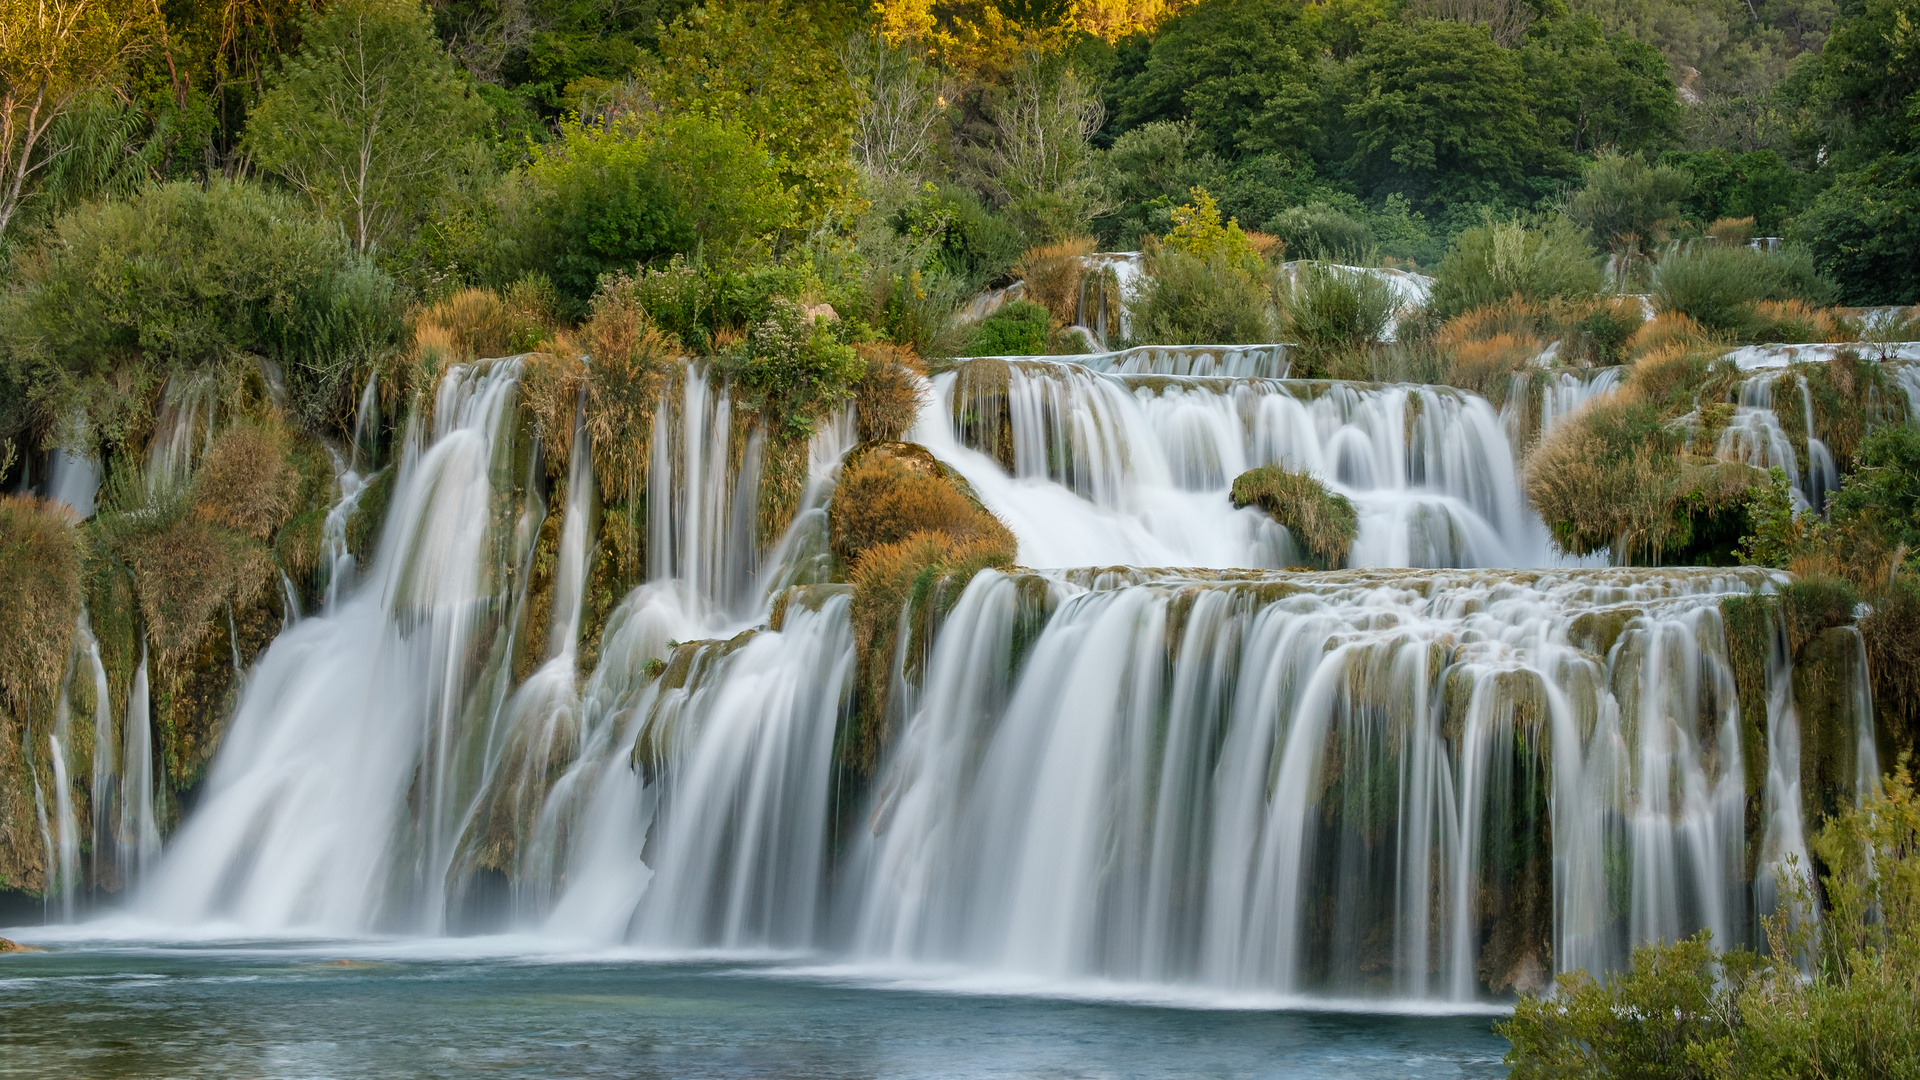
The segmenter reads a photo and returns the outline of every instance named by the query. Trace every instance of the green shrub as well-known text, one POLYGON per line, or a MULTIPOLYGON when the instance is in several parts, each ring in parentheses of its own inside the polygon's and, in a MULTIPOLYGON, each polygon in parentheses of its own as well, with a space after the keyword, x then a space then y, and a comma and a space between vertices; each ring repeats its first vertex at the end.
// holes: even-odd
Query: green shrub
POLYGON ((399 301, 391 279, 349 248, 338 227, 311 217, 289 198, 257 185, 217 181, 205 187, 184 183, 155 186, 126 201, 88 205, 58 219, 37 245, 14 262, 12 283, 0 301, 0 348, 43 421, 82 410, 95 436, 117 443, 142 424, 146 393, 171 374, 229 374, 238 359, 255 354, 278 362, 285 376, 291 409, 304 421, 320 428, 347 422, 365 371, 395 347, 401 330, 399 301))
POLYGON ((1293 374, 1299 377, 1326 377, 1344 375, 1342 359, 1363 354, 1382 338, 1392 322, 1398 301, 1390 283, 1382 276, 1317 262, 1297 264, 1291 281, 1280 280, 1278 292, 1283 337, 1297 346, 1293 374))
POLYGON ((1588 165, 1584 185, 1570 199, 1567 216, 1593 234, 1609 251, 1630 256, 1645 255, 1664 240, 1679 218, 1681 201, 1690 187, 1691 174, 1669 165, 1649 167, 1640 157, 1606 153, 1588 165))
POLYGON ((1275 332, 1266 288, 1246 266, 1223 254, 1207 258, 1163 248, 1148 253, 1144 276, 1128 304, 1132 322, 1131 344, 1181 345, 1258 343, 1274 340, 1275 332))
POLYGON ((1756 303, 1768 300, 1800 300, 1816 304, 1832 302, 1835 292, 1831 285, 1818 277, 1804 253, 1775 255, 1743 245, 1698 243, 1664 256, 1652 274, 1651 288, 1657 309, 1683 313, 1711 331, 1746 336, 1753 330, 1756 303))
POLYGON ((724 359, 739 386, 752 396, 769 428, 783 427, 791 437, 810 436, 814 425, 831 408, 851 398, 853 385, 866 374, 866 365, 852 347, 836 340, 826 319, 809 319, 796 303, 775 300, 766 317, 751 327, 743 343, 724 359))
POLYGON ((982 321, 973 331, 964 350, 966 356, 1009 356, 1044 355, 1047 351, 1049 312, 1041 305, 1025 301, 1013 301, 1003 305, 982 321))
POLYGON ((1462 232, 1435 272, 1435 282, 1429 302, 1430 309, 1440 318, 1450 318, 1473 308, 1517 296, 1540 305, 1557 298, 1577 301, 1597 294, 1603 283, 1598 264, 1579 227, 1565 217, 1553 216, 1536 225, 1490 221, 1462 232))
POLYGON ((796 210, 793 194, 781 185, 779 171, 752 134, 738 124, 681 114, 608 127, 575 127, 544 149, 527 171, 536 194, 537 259, 576 311, 582 310, 604 274, 663 262, 675 254, 697 253, 704 262, 721 267, 748 266, 768 256, 771 234, 793 220, 796 210))
POLYGON ((1348 498, 1328 490, 1324 484, 1308 473, 1291 471, 1277 465, 1265 465, 1242 474, 1233 481, 1230 499, 1235 507, 1257 506, 1288 530, 1295 540, 1324 567, 1337 568, 1346 558, 1357 531, 1357 513, 1348 498))
POLYGON ((1497 1030, 1513 1044, 1506 1058, 1515 1080, 1579 1077, 1710 1078, 1888 1077, 1920 1075, 1920 1031, 1911 1020, 1920 1013, 1920 803, 1903 761, 1880 794, 1867 793, 1827 821, 1810 845, 1823 867, 1820 919, 1808 919, 1816 896, 1803 878, 1781 875, 1782 910, 1766 915, 1767 957, 1740 948, 1716 953, 1707 932, 1682 941, 1637 947, 1630 968, 1601 983, 1581 971, 1560 976, 1552 996, 1524 997, 1497 1030))
POLYGON ((1287 256, 1297 259, 1317 259, 1347 262, 1362 262, 1374 246, 1373 230, 1367 225, 1322 201, 1285 210, 1267 223, 1266 230, 1285 242, 1287 256))
POLYGON ((1832 497, 1830 509, 1836 525, 1855 525, 1877 532, 1887 546, 1904 545, 1908 552, 1920 552, 1920 432, 1905 424, 1885 424, 1872 428, 1860 445, 1856 468, 1844 479, 1841 490, 1832 497))

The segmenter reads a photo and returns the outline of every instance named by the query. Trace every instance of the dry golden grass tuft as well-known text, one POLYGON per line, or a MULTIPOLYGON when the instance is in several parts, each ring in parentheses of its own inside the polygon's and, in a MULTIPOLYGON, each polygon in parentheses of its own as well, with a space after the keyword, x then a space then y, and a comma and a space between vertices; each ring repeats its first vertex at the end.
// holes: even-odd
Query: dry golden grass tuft
POLYGON ((1025 283, 1025 299, 1046 307, 1056 324, 1067 325, 1074 323, 1078 315, 1081 287, 1087 272, 1083 258, 1095 251, 1096 243, 1091 237, 1074 237, 1057 243, 1028 249, 1013 270, 1025 283))
POLYGON ((862 441, 891 441, 900 439, 910 430, 926 400, 925 382, 918 376, 920 361, 911 349, 884 345, 863 345, 857 347, 866 364, 865 375, 853 386, 857 424, 862 441))
POLYGON ((1683 313, 1666 310, 1645 322, 1627 341, 1625 351, 1628 358, 1634 359, 1659 349, 1676 344, 1691 346, 1715 346, 1725 344, 1705 327, 1683 313))
POLYGON ((264 548, 196 513, 185 515, 165 529, 133 540, 126 555, 134 571, 135 587, 150 639, 156 647, 163 667, 180 664, 203 637, 210 621, 230 604, 239 609, 257 599, 272 581, 273 563, 264 548))
POLYGON ((1756 341, 1787 343, 1839 342, 1857 340, 1861 327, 1831 308, 1816 308, 1800 300, 1790 299, 1785 301, 1763 300, 1754 305, 1748 337, 1756 341))
POLYGON ((555 322, 552 292, 535 281, 521 281, 502 293, 476 288, 464 289, 420 310, 414 315, 413 344, 416 356, 436 350, 447 363, 513 355, 532 350, 548 337, 555 322))
POLYGON ((47 706, 63 678, 82 600, 81 585, 82 545, 75 515, 62 504, 27 496, 0 495, 0 688, 9 712, 23 719, 36 704, 47 706))
POLYGON ((275 428, 242 421, 218 436, 196 476, 194 507, 196 515, 255 540, 266 541, 293 516, 301 476, 289 461, 285 434, 275 428))
POLYGON ((903 541, 917 532, 941 533, 959 543, 988 543, 1012 553, 1016 545, 1009 529, 975 500, 963 481, 940 464, 923 448, 908 443, 874 443, 859 448, 846 464, 829 509, 831 548, 844 564, 856 567, 868 550, 903 541))

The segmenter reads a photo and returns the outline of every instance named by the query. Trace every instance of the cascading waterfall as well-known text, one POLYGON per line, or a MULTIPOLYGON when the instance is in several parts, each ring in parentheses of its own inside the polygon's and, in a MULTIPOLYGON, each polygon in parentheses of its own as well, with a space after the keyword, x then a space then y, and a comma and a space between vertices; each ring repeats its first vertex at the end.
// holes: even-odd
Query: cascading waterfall
POLYGON ((1035 595, 1016 578, 984 573, 964 593, 933 646, 920 707, 905 730, 866 829, 854 946, 860 954, 896 960, 961 962, 1053 979, 1109 978, 1294 993, 1310 990, 1469 999, 1480 985, 1540 987, 1553 967, 1617 965, 1627 944, 1712 927, 1722 940, 1745 940, 1754 895, 1746 877, 1737 714, 1716 604, 1723 596, 1772 586, 1767 575, 1585 571, 1557 575, 1361 573, 1291 576, 1071 572, 1043 577, 1051 617, 1022 657, 1014 630, 1035 595))
MULTIPOLYGON (((656 405, 645 483, 646 580, 612 610, 583 679, 580 636, 598 504, 584 414, 576 408, 544 649, 517 687, 511 674, 534 545, 549 512, 514 414, 518 360, 453 368, 405 437, 386 526, 371 564, 355 568, 344 541, 345 508, 365 485, 357 435, 324 533, 332 575, 325 609, 288 627, 254 665, 200 801, 142 887, 142 910, 173 922, 233 921, 260 930, 445 932, 505 925, 471 916, 485 874, 507 880, 516 924, 554 938, 670 949, 821 950, 867 963, 964 966, 1022 980, 1182 984, 1216 992, 1462 1001, 1544 985, 1556 970, 1617 967, 1633 943, 1711 928, 1720 942, 1751 941, 1776 868, 1805 853, 1797 719, 1783 626, 1770 628, 1763 742, 1748 741, 1722 605, 1785 580, 1761 570, 1445 569, 1445 565, 1546 565, 1546 538, 1518 492, 1511 445, 1485 400, 1446 388, 1106 374, 1058 363, 1007 363, 1001 388, 942 374, 912 436, 956 468, 1017 534, 1023 570, 940 584, 921 635, 898 635, 887 741, 871 776, 849 766, 839 744, 858 711, 850 589, 827 580, 825 499, 853 434, 851 414, 821 425, 798 515, 778 540, 756 535, 766 446, 704 367, 680 367, 656 405), (1313 471, 1360 509, 1354 564, 1443 567, 1282 573, 1298 557, 1283 529, 1224 498, 1235 474, 1268 461, 1313 471)), ((121 837, 152 827, 129 819, 147 707, 143 664, 123 727, 121 837)), ((1859 785, 1872 783, 1870 706, 1857 673, 1850 685, 1859 785)), ((46 834, 61 837, 57 792, 46 834)))
POLYGON ((368 580, 324 617, 304 620, 286 630, 256 663, 209 777, 201 808, 185 822, 140 901, 151 913, 180 922, 224 918, 262 927, 315 926, 352 932, 385 925, 434 932, 443 924, 447 873, 473 801, 500 682, 513 582, 505 570, 523 563, 531 532, 521 513, 501 511, 498 495, 514 488, 511 411, 519 363, 501 360, 488 367, 455 367, 442 382, 434 402, 432 442, 416 420, 409 431, 388 525, 368 580))
POLYGON ((1551 562, 1546 532, 1522 501, 1511 446, 1486 400, 1446 387, 1370 386, 1249 379, 1136 379, 1091 373, 1075 365, 1023 361, 1004 365, 1005 385, 981 390, 965 374, 936 376, 934 399, 911 436, 958 469, 1019 537, 1021 563, 1041 567, 1119 564, 1273 568, 1295 562, 1282 530, 1256 510, 1233 510, 1225 496, 1236 474, 1274 462, 1311 472, 1355 503, 1360 525, 1349 561, 1356 566, 1535 566, 1551 562))

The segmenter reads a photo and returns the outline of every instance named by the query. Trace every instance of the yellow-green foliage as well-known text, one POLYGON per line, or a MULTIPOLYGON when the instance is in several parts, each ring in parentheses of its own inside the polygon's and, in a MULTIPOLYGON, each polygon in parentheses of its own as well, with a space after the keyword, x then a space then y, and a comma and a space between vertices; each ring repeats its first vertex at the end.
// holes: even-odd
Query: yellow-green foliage
POLYGON ((987 543, 1011 553, 1015 545, 1012 535, 999 520, 983 508, 963 480, 915 443, 865 443, 850 454, 830 506, 831 549, 844 564, 855 568, 870 549, 903 541, 919 532, 938 532, 960 543, 987 543))
POLYGON ((1217 202, 1204 188, 1196 187, 1189 189, 1193 202, 1174 209, 1171 216, 1175 226, 1164 238, 1165 245, 1170 249, 1205 260, 1223 258, 1230 263, 1257 273, 1262 259, 1253 241, 1241 229, 1236 219, 1230 218, 1222 224, 1217 202))
POLYGON ((1325 567, 1337 567, 1344 561, 1357 531, 1357 513, 1348 498, 1328 490, 1323 483, 1308 473, 1290 471, 1278 465, 1264 465, 1242 474, 1234 480, 1230 497, 1235 507, 1257 506, 1288 530, 1297 542, 1325 567))
POLYGON ((919 361, 911 349, 885 345, 866 345, 857 347, 866 365, 865 375, 854 386, 856 417, 859 435, 863 441, 888 441, 902 439, 914 423, 925 400, 924 384, 917 376, 919 361))

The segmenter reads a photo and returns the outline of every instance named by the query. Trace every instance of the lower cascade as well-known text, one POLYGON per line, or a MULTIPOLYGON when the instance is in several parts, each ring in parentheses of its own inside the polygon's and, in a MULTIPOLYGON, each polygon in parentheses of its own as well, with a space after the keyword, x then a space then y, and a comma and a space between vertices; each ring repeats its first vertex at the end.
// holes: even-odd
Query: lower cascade
POLYGON ((976 972, 1033 982, 1180 985, 1212 993, 1469 1002, 1545 987, 1557 970, 1618 968, 1634 944, 1711 929, 1717 942, 1755 942, 1781 869, 1807 866, 1806 821, 1878 776, 1862 645, 1852 626, 1823 630, 1819 677, 1796 680, 1777 572, 1758 569, 1168 569, 1072 566, 1038 556, 1050 510, 1118 521, 1155 499, 1224 503, 1223 482, 1254 459, 1322 468, 1361 508, 1356 561, 1406 542, 1396 502, 1439 507, 1502 552, 1536 541, 1495 413, 1470 393, 1239 380, 1130 387, 1125 376, 1015 367, 1001 392, 1011 463, 956 415, 954 377, 936 378, 914 431, 1013 526, 1027 567, 926 575, 876 636, 854 586, 828 583, 827 504, 851 427, 828 423, 812 436, 799 506, 782 536, 753 539, 761 444, 756 430, 732 430, 725 383, 688 365, 660 393, 643 529, 655 538, 644 577, 589 639, 582 626, 599 551, 593 460, 577 417, 564 500, 549 508, 516 408, 520 360, 455 367, 407 431, 378 550, 320 610, 291 621, 251 667, 204 790, 163 853, 134 810, 122 859, 147 868, 128 902, 140 919, 278 934, 532 932, 562 944, 817 953, 845 963, 976 972), (528 604, 536 539, 557 520, 546 603, 528 604))

